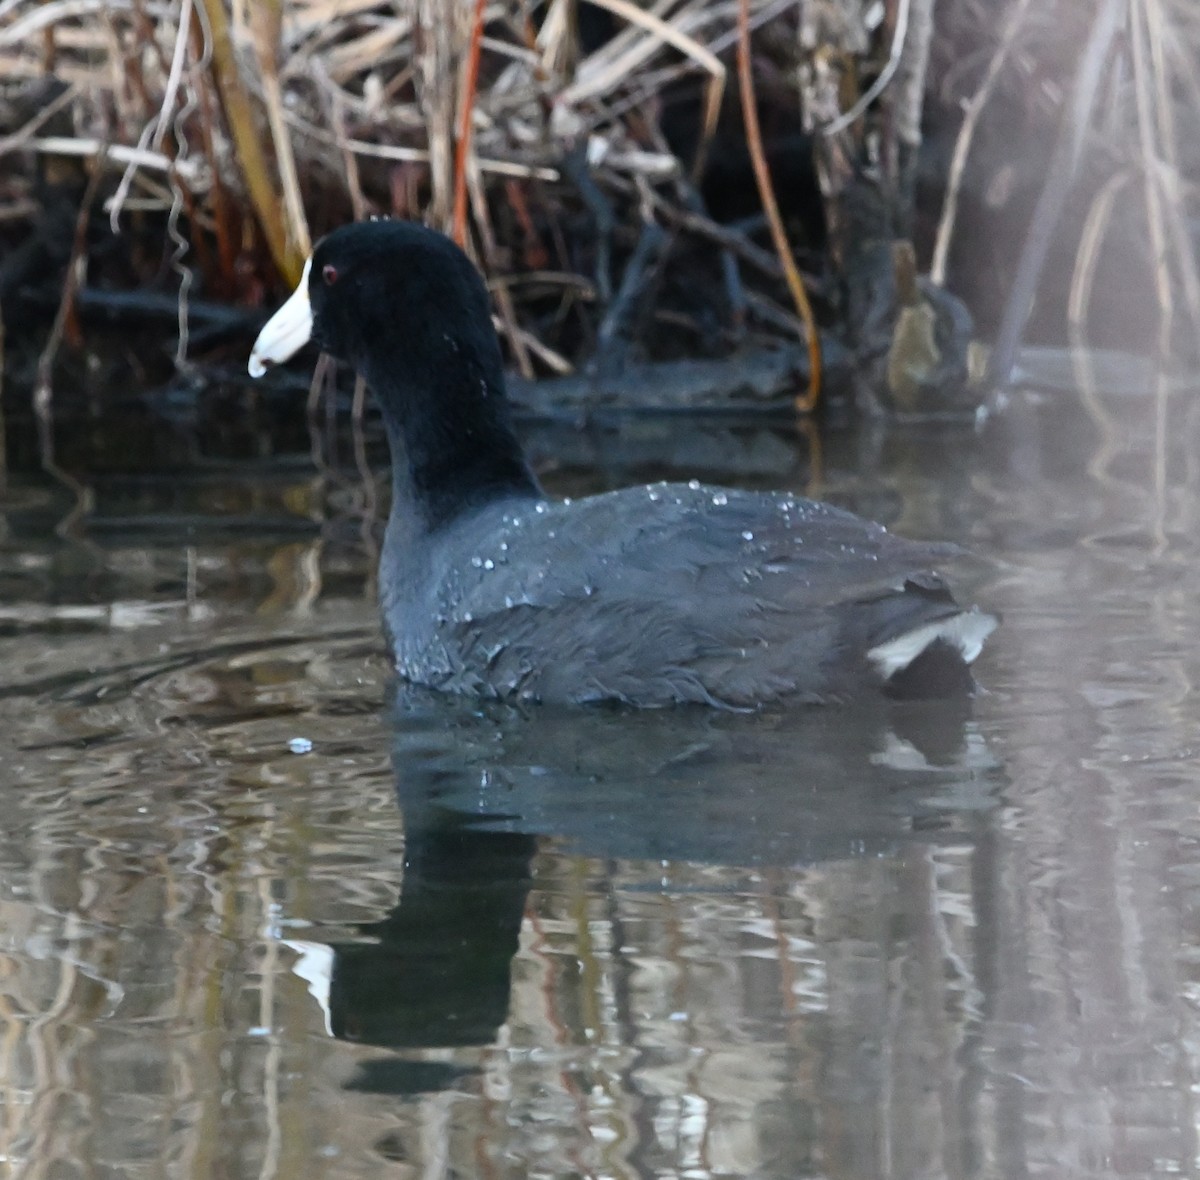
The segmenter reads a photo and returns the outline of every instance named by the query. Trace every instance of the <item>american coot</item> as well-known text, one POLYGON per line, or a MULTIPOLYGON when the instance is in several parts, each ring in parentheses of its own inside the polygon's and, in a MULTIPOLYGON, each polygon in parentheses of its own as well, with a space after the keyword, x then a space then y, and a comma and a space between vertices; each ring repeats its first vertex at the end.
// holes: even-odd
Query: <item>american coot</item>
POLYGON ((489 697, 566 702, 613 700, 651 707, 686 701, 745 708, 776 700, 828 701, 884 689, 929 696, 970 687, 968 668, 996 623, 992 616, 958 606, 932 565, 955 554, 953 547, 912 543, 848 512, 791 495, 727 490, 693 483, 638 486, 570 502, 549 500, 538 486, 511 426, 500 352, 483 280, 466 256, 445 236, 410 222, 375 221, 340 227, 317 245, 297 290, 264 327, 250 357, 252 376, 290 357, 310 339, 363 374, 381 406, 392 453, 394 490, 379 579, 383 615, 401 675, 419 684, 489 697))

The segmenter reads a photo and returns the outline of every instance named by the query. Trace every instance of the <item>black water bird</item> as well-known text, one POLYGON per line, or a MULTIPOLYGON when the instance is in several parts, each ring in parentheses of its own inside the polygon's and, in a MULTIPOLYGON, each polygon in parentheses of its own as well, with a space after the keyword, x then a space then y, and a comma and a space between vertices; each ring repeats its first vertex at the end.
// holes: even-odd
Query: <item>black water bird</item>
POLYGON ((740 709, 778 700, 820 702, 876 691, 924 695, 963 691, 972 683, 967 669, 996 623, 990 615, 958 606, 934 565, 956 554, 953 547, 911 542, 853 514, 790 494, 738 491, 692 483, 639 486, 573 501, 548 499, 531 470, 511 425, 500 352, 483 279, 462 251, 445 236, 416 224, 384 220, 343 226, 318 243, 297 289, 261 332, 248 363, 252 376, 290 357, 311 339, 363 375, 381 406, 392 455, 393 494, 379 577, 382 611, 400 675, 415 683, 485 697, 576 703, 609 700, 651 707, 690 701, 740 709))

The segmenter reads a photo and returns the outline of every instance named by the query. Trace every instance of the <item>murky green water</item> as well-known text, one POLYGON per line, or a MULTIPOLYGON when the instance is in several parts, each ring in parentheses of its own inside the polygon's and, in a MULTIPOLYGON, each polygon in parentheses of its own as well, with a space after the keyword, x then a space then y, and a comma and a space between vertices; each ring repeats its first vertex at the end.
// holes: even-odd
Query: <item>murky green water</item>
POLYGON ((64 538, 52 530, 70 503, 42 482, 16 481, 3 503, 0 566, 0 1152, 13 1175, 157 1177, 1025 1177, 1143 1177, 1200 1171, 1200 714, 1192 691, 1200 671, 1200 397, 1121 379, 1115 392, 1022 394, 984 433, 941 427, 828 437, 813 474, 810 446, 787 430, 657 421, 628 426, 622 435, 537 435, 536 451, 567 460, 548 482, 571 489, 669 473, 819 491, 913 535, 956 538, 990 559, 961 573, 966 593, 1006 616, 979 668, 987 689, 969 713, 934 706, 729 716, 492 710, 391 692, 370 591, 361 486, 317 476, 305 461, 242 462, 99 480, 93 520, 64 538))

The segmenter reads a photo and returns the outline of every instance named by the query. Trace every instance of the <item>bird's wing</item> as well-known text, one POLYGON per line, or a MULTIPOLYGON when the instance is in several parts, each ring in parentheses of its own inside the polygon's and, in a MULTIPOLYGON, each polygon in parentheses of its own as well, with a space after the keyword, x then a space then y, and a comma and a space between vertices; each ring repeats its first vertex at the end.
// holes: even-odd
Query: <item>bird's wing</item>
POLYGON ((950 547, 920 545, 894 537, 880 526, 824 504, 785 495, 659 485, 612 493, 567 505, 550 505, 490 534, 464 562, 482 574, 448 584, 442 633, 462 672, 502 693, 582 698, 644 696, 646 680, 656 677, 664 699, 746 702, 784 694, 831 695, 827 666, 848 643, 866 649, 921 621, 956 609, 932 563, 954 553, 950 547))

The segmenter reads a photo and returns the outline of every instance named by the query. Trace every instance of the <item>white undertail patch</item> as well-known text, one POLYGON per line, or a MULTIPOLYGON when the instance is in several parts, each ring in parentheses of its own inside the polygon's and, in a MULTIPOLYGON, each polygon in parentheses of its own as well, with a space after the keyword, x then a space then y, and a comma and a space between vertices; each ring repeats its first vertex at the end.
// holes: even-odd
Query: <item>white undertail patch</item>
POLYGON ((987 638, 997 626, 997 619, 975 608, 916 628, 868 650, 867 655, 883 679, 887 680, 908 667, 933 643, 942 641, 957 649, 966 665, 970 665, 978 657, 987 638))

